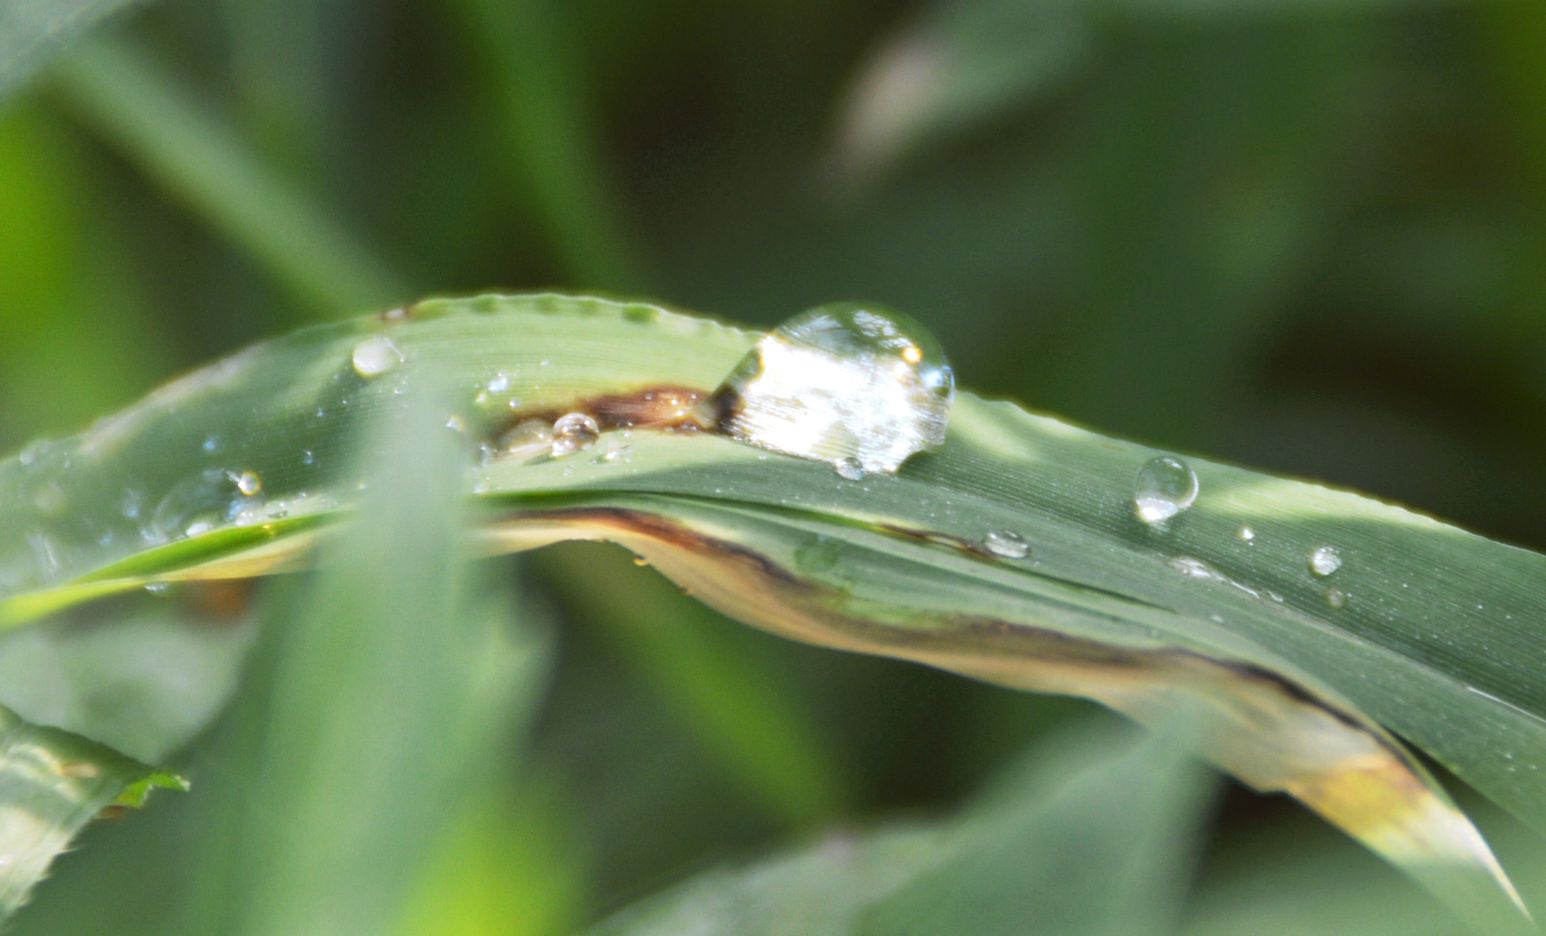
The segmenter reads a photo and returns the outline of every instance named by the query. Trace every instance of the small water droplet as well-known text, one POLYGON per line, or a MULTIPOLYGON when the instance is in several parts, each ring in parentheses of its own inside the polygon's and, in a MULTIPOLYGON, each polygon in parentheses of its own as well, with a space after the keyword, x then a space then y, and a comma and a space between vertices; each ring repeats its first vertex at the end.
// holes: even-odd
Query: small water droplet
POLYGON ((1328 605, 1334 609, 1340 609, 1345 606, 1347 599, 1346 594, 1341 590, 1334 588, 1327 588, 1325 595, 1328 605))
POLYGON ((1200 487, 1195 472, 1182 460, 1173 456, 1160 456, 1151 459, 1143 465, 1137 475, 1134 493, 1134 503, 1138 519, 1147 524, 1157 524, 1168 520, 1191 507, 1197 498, 1200 487))
POLYGON ((404 356, 392 341, 384 335, 373 335, 363 339, 354 346, 351 357, 353 369, 362 378, 371 379, 391 370, 403 362, 404 356))
POLYGON ((303 464, 309 466, 315 464, 315 455, 313 451, 309 449, 304 449, 302 455, 301 460, 303 464))
POLYGON ((486 385, 486 391, 491 394, 502 394, 508 391, 510 384, 510 380, 509 375, 503 372, 498 372, 486 385))
POLYGON ((488 452, 490 458, 500 455, 519 458, 528 458, 552 453, 554 435, 552 426, 540 419, 528 419, 521 422, 500 436, 497 447, 488 452))
POLYGON ((158 596, 165 595, 170 589, 169 583, 157 581, 148 583, 144 586, 144 590, 149 593, 158 596))
POLYGON ((238 491, 243 495, 249 497, 259 494, 262 490, 262 480, 260 475, 256 472, 250 470, 241 472, 235 476, 235 481, 238 491))
POLYGON ((998 557, 1010 559, 1025 559, 1030 553, 1030 548, 1024 537, 1017 533, 1009 530, 992 530, 987 533, 983 541, 983 545, 989 552, 998 557))
POLYGON ((1332 546, 1320 546, 1310 553, 1308 564, 1310 570, 1316 577, 1327 577, 1338 571, 1342 567, 1343 561, 1338 550, 1332 546))
POLYGON ((598 463, 614 463, 627 462, 631 460, 631 445, 624 443, 618 443, 607 446, 605 451, 600 454, 593 460, 598 463))
POLYGON ((213 453, 217 451, 219 447, 219 441, 217 436, 210 435, 205 438, 201 444, 202 450, 207 453, 213 453))
POLYGON ((587 448, 594 444, 600 437, 599 425, 594 418, 585 413, 573 412, 560 417, 553 425, 552 430, 551 453, 553 457, 562 457, 587 448))
POLYGON ((1220 582, 1229 582, 1226 577, 1201 560, 1190 557, 1177 557, 1169 560, 1168 565, 1174 570, 1189 578, 1201 580, 1220 582))
POLYGON ((451 414, 444 424, 445 428, 460 434, 465 434, 467 430, 465 422, 459 415, 451 414))
POLYGON ((847 480, 854 481, 862 480, 865 476, 865 467, 857 458, 845 457, 833 462, 833 468, 839 476, 847 480))
POLYGON ((846 478, 844 461, 854 461, 863 472, 894 473, 909 456, 943 444, 954 391, 953 374, 940 346, 928 332, 905 316, 875 305, 840 303, 818 307, 794 317, 765 335, 732 371, 705 407, 719 431, 739 440, 779 452, 834 464, 846 478))
POLYGON ((1241 526, 1237 532, 1237 537, 1243 542, 1249 544, 1254 542, 1257 535, 1253 528, 1246 526, 1241 526))

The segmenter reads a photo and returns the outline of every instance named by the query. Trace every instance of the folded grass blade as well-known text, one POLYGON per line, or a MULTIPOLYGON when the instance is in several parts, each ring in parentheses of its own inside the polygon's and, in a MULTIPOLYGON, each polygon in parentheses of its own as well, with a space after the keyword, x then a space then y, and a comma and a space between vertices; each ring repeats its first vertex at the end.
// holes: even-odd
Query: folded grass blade
POLYGON ((1546 655, 1546 559, 1363 497, 1191 458, 1202 491, 1191 508, 1158 525, 1140 521, 1132 503, 1135 473, 1160 452, 961 393, 945 447, 912 460, 897 474, 846 480, 826 465, 775 454, 706 432, 670 431, 669 410, 710 393, 756 338, 750 333, 638 303, 539 295, 431 301, 368 319, 299 332, 196 372, 74 438, 40 444, 0 466, 6 526, 25 532, 0 543, 0 625, 14 626, 71 604, 152 580, 255 575, 301 562, 320 528, 349 511, 357 495, 361 426, 412 388, 406 374, 424 364, 450 370, 458 384, 444 421, 487 457, 465 482, 481 506, 486 548, 504 552, 571 538, 609 539, 630 547, 705 601, 776 632, 818 644, 909 659, 1009 686, 1088 696, 1147 722, 1183 705, 1204 711, 1201 746, 1206 756, 1260 789, 1284 789, 1455 901, 1511 890, 1483 841, 1396 736, 1406 739, 1537 829, 1546 830, 1546 655), (524 422, 577 411, 599 422, 601 441, 564 457, 502 453, 500 439, 524 422), (385 341, 408 367, 360 368, 357 349, 385 341), (1311 555, 1333 546, 1342 564, 1327 575, 1311 569, 1311 555), (1026 547, 1006 555, 989 541, 1009 533, 1026 547))

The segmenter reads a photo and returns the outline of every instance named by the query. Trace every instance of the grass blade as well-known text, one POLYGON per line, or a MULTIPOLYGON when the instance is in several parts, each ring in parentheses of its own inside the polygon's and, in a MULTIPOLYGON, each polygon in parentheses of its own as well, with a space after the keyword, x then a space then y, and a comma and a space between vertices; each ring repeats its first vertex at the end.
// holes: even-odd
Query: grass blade
POLYGON ((979 934, 1135 934, 1172 931, 1186 883, 1187 856, 1176 847, 1207 801, 1207 789, 1172 730, 1136 743, 1107 732, 1047 740, 959 817, 929 824, 896 825, 827 840, 741 869, 709 871, 625 910, 591 930, 592 936, 638 936, 690 932, 735 932, 758 936, 833 936, 856 933, 919 934, 957 932, 979 934), (1104 860, 1067 862, 1070 853, 1104 860))
POLYGON ((52 860, 65 849, 73 835, 109 805, 141 806, 151 787, 186 789, 185 783, 174 775, 146 766, 97 743, 66 732, 30 724, 8 710, 0 709, 0 859, 0 919, 8 916, 24 903, 32 887, 44 876, 52 860))
MULTIPOLYGON (((1546 830, 1546 677, 1528 662, 1546 657, 1546 639, 1534 625, 1546 608, 1546 559, 1362 497, 1194 458, 1203 493, 1196 506, 1159 529, 1133 517, 1133 475, 1157 452, 964 394, 957 400, 948 445, 893 475, 848 482, 824 465, 770 454, 715 435, 612 428, 603 444, 629 446, 628 458, 491 459, 465 481, 480 502, 490 550, 520 550, 562 539, 609 539, 631 548, 710 605, 780 634, 818 644, 909 659, 1013 687, 1090 696, 1143 721, 1161 721, 1177 707, 1201 706, 1207 757, 1261 789, 1283 789, 1461 904, 1504 881, 1484 842, 1392 732, 1415 744, 1527 822, 1546 830), (1023 561, 999 560, 981 545, 988 531, 1006 528, 1024 534, 1034 552, 1023 561), (1345 564, 1330 580, 1311 574, 1307 557, 1327 543, 1341 549, 1345 564)), ((396 404, 402 373, 361 376, 350 362, 361 342, 387 340, 408 361, 451 368, 459 386, 446 417, 476 442, 489 443, 520 418, 580 409, 608 421, 661 387, 709 391, 755 339, 750 333, 640 305, 555 295, 428 302, 392 315, 297 333, 188 377, 76 438, 42 445, 0 467, 0 497, 23 536, 0 547, 0 619, 15 625, 76 601, 158 579, 248 576, 299 561, 320 529, 350 509, 359 477, 341 457, 374 413, 396 404), (119 537, 87 537, 66 518, 85 514, 119 537), (260 500, 231 487, 245 471, 264 479, 260 500), (146 508, 131 515, 121 508, 130 494, 146 508)))
POLYGON ((370 467, 371 489, 357 522, 328 548, 331 560, 299 598, 292 594, 273 607, 269 647, 244 713, 249 731, 237 748, 237 788, 227 790, 235 835, 219 840, 207 883, 206 918, 190 929, 196 932, 267 933, 379 933, 393 920, 466 789, 479 788, 476 778, 499 774, 488 751, 516 697, 541 686, 539 643, 515 647, 506 634, 510 608, 500 601, 469 601, 461 562, 458 453, 423 405, 382 418, 386 437, 370 467))
POLYGON ((401 299, 407 292, 397 275, 355 245, 354 240, 329 217, 313 210, 312 202, 255 157, 231 130, 214 118, 154 62, 120 39, 94 39, 60 63, 56 73, 59 91, 74 112, 174 194, 210 220, 262 262, 299 301, 320 311, 371 306, 401 299))
POLYGON ((131 0, 0 0, 0 101, 17 90, 70 40, 120 9, 130 5, 131 0))

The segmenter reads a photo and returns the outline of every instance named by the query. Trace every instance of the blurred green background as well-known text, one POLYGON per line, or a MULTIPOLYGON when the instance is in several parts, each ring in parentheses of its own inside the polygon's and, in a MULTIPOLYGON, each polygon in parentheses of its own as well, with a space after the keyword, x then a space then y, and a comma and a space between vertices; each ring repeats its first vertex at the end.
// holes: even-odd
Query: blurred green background
MULTIPOLYGON (((1536 0, 969 0, 954 2, 399 0, 166 0, 131 7, 60 52, 0 42, 0 51, 42 71, 0 104, 0 450, 78 427, 189 367, 268 335, 430 294, 551 287, 643 296, 759 326, 837 298, 873 298, 909 312, 940 335, 965 386, 1123 435, 1365 490, 1519 544, 1546 549, 1546 95, 1546 5, 1536 0)), ((503 745, 509 776, 471 800, 412 899, 403 932, 548 933, 579 927, 694 872, 897 816, 946 814, 1050 727, 1100 716, 1088 705, 1013 695, 911 667, 790 646, 715 617, 615 551, 566 546, 522 565, 519 574, 558 642, 530 745, 503 745)), ((20 918, 17 932, 165 932, 210 829, 197 792, 88 833, 20 918)), ((1404 887, 1395 874, 1284 802, 1229 789, 1200 838, 1193 914, 1204 928, 1272 903, 1273 880, 1404 887)), ((225 723, 178 760, 202 792, 234 771, 225 723)), ((9 2, 13 27, 37 3, 9 2)))

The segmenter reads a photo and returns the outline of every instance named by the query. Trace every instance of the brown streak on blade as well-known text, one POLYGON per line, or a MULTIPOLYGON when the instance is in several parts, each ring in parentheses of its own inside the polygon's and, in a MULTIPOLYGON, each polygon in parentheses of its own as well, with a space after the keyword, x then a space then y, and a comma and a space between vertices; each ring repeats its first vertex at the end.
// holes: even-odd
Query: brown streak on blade
POLYGON ((844 610, 845 592, 801 578, 766 555, 646 511, 611 507, 571 507, 521 511, 490 531, 504 548, 528 548, 561 538, 609 539, 635 551, 692 595, 732 617, 801 642, 917 662, 1008 687, 1089 697, 1144 723, 1154 723, 1181 709, 1201 718, 1197 752, 1259 790, 1280 790, 1296 797, 1337 826, 1440 891, 1455 892, 1445 867, 1480 871, 1523 909, 1514 889, 1479 833, 1401 744, 1379 726, 1329 698, 1255 663, 1211 657, 1186 648, 1117 646, 1019 622, 981 616, 889 608, 901 623, 883 624, 844 610))
POLYGON ((521 410, 514 413, 500 431, 506 431, 524 420, 538 419, 551 423, 567 413, 578 412, 587 414, 594 418, 602 430, 631 429, 695 432, 709 427, 700 423, 697 411, 707 395, 704 391, 680 385, 662 384, 647 387, 627 393, 612 393, 582 399, 564 407, 539 410, 521 410))

